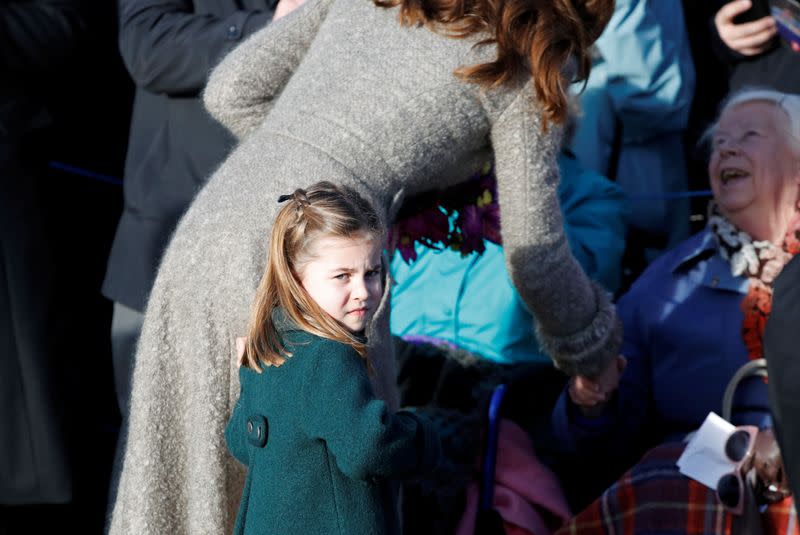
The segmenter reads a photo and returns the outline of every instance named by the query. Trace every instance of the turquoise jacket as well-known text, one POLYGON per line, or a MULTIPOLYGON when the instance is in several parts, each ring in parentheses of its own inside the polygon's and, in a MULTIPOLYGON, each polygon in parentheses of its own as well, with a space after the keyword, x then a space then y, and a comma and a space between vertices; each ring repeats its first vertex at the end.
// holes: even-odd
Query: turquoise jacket
MULTIPOLYGON (((466 257, 452 250, 437 251, 417 245, 417 260, 409 265, 396 253, 390 266, 395 282, 392 293, 391 332, 400 336, 413 335, 431 337, 450 342, 493 361, 504 363, 550 360, 540 349, 534 334, 532 316, 515 289, 508 274, 501 246, 486 241, 486 251, 481 255, 474 253, 466 257)), ((567 237, 573 254, 590 277, 604 285, 611 293, 619 287, 621 273, 621 260, 625 246, 627 203, 619 187, 596 173, 585 170, 571 157, 562 154, 558 160, 561 176, 558 193, 567 237)))
POLYGON ((235 534, 399 534, 397 507, 389 479, 400 479, 431 471, 438 464, 440 453, 439 439, 423 419, 411 412, 403 411, 392 414, 384 403, 373 395, 364 360, 349 346, 285 326, 282 335, 288 350, 295 354, 279 367, 263 367, 260 374, 246 367, 240 369, 241 393, 225 432, 227 444, 234 457, 249 467, 234 530, 235 534))
POLYGON ((576 84, 574 91, 580 92, 581 114, 570 146, 583 166, 614 179, 632 200, 631 223, 633 227, 667 238, 667 245, 674 245, 689 236, 689 199, 669 195, 687 190, 688 182, 682 135, 687 126, 695 85, 695 74, 681 0, 617 0, 612 18, 595 45, 598 53, 586 84, 576 84), (620 143, 615 176, 611 176, 612 152, 616 135, 620 143))

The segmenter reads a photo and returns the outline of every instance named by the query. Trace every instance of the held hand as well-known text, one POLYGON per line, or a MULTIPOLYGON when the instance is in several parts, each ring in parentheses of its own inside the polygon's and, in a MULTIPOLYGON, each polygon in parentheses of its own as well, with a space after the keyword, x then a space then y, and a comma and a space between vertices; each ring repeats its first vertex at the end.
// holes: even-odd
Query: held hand
POLYGON ((304 0, 280 0, 277 5, 273 17, 273 21, 277 20, 287 15, 300 6, 306 1, 304 0))
POLYGON ((618 386, 622 374, 627 364, 625 357, 621 355, 613 359, 606 368, 598 376, 591 378, 583 376, 575 376, 570 381, 568 392, 572 401, 577 405, 586 416, 597 416, 618 386))
POLYGON ((751 0, 735 0, 724 5, 715 15, 714 22, 721 39, 729 48, 745 56, 753 56, 761 53, 768 49, 772 40, 777 33, 775 21, 770 15, 757 20, 736 25, 732 19, 748 10, 751 6, 751 0))
POLYGON ((754 449, 753 464, 759 479, 763 484, 761 496, 766 502, 771 503, 782 500, 791 494, 785 474, 780 449, 772 429, 766 429, 759 432, 756 438, 754 449))

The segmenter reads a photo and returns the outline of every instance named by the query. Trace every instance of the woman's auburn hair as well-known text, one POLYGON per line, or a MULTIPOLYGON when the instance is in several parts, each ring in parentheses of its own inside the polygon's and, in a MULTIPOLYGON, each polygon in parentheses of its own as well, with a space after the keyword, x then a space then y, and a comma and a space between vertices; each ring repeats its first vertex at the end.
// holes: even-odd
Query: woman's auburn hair
POLYGON ((280 309, 284 316, 283 320, 306 332, 351 346, 362 358, 367 359, 366 343, 324 311, 310 296, 300 281, 300 274, 305 263, 312 259, 311 250, 314 242, 320 238, 371 239, 381 244, 385 233, 374 207, 353 189, 321 181, 305 190, 297 189, 286 201, 279 211, 271 231, 266 267, 258 287, 251 311, 248 333, 242 364, 257 372, 261 372, 260 364, 279 367, 291 354, 274 318, 273 311, 280 309))
POLYGON ((488 34, 478 45, 496 45, 497 55, 495 61, 458 68, 454 73, 461 78, 488 88, 494 88, 516 80, 526 72, 531 74, 537 99, 543 110, 543 129, 551 121, 557 124, 564 124, 568 115, 567 86, 572 82, 586 80, 591 67, 591 46, 606 26, 614 10, 614 0, 373 0, 380 7, 400 7, 400 19, 402 24, 440 27, 451 37, 462 38, 481 33, 488 34), (575 79, 565 79, 565 67, 572 56, 577 66, 575 79))

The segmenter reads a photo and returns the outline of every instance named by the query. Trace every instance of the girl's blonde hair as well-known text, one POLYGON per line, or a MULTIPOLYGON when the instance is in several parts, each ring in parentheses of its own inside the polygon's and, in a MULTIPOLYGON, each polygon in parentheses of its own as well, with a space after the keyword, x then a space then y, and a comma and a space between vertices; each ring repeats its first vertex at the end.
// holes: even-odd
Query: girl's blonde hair
POLYGON ((329 315, 311 298, 302 285, 300 276, 306 263, 313 259, 312 244, 320 238, 342 238, 351 239, 365 237, 383 243, 385 233, 374 207, 351 188, 321 181, 305 190, 297 189, 293 194, 281 196, 279 202, 286 201, 279 211, 271 231, 266 268, 258 287, 251 314, 248 336, 242 363, 257 372, 261 371, 259 364, 280 366, 290 354, 280 336, 273 314, 274 309, 281 309, 287 321, 314 335, 348 344, 366 359, 366 346, 364 342, 329 315))

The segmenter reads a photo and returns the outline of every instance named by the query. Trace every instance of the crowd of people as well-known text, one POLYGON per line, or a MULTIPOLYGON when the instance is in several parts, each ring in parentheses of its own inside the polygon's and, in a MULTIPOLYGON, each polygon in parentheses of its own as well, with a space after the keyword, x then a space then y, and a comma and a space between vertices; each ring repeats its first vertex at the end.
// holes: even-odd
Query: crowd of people
POLYGON ((800 486, 796 349, 791 341, 798 318, 800 230, 800 55, 770 14, 770 1, 527 0, 119 0, 116 12, 81 0, 0 0, 0 397, 6 430, 0 439, 0 535, 66 528, 89 533, 578 533, 671 534, 800 533, 793 494, 800 486), (735 475, 712 488, 682 474, 675 462, 710 411, 719 413, 730 382, 749 363, 764 363, 770 377, 748 376, 737 382, 728 417, 736 427, 725 451, 735 475), (112 114, 95 109, 104 80, 120 99, 112 114))

